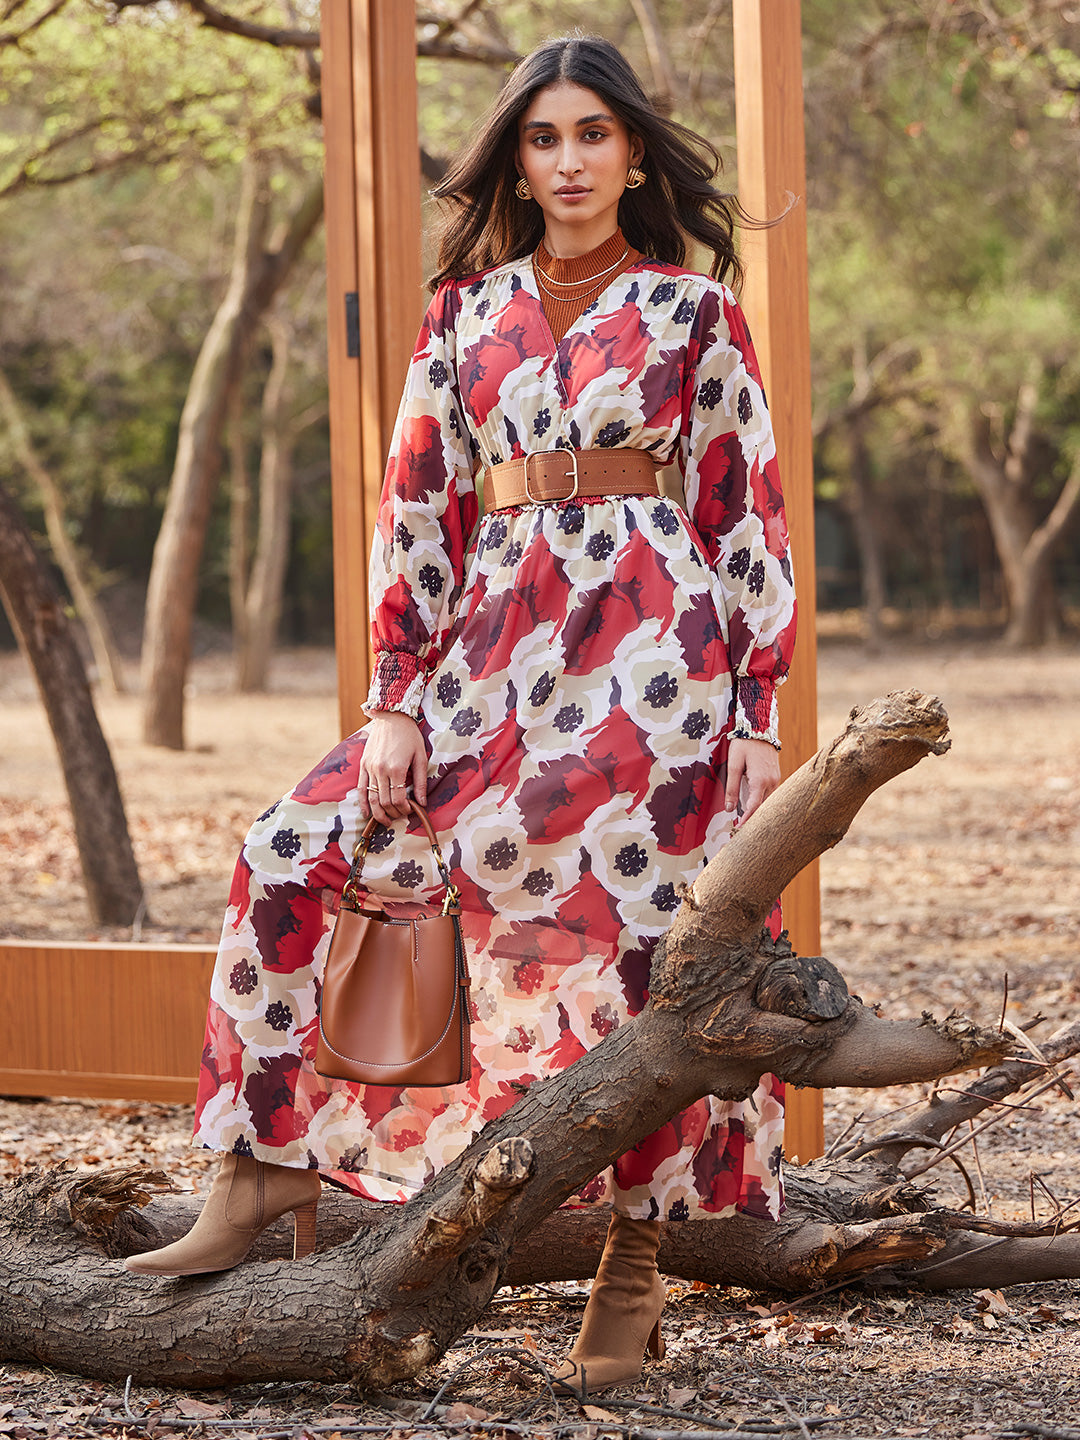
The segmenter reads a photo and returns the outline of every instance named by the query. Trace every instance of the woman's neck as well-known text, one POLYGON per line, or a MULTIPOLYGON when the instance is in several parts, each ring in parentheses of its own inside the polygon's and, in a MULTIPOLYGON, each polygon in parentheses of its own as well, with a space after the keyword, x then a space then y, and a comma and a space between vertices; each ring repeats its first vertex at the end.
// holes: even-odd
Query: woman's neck
POLYGON ((600 223, 586 226, 546 225, 543 241, 545 248, 553 258, 561 260, 574 259, 587 254, 603 244, 618 232, 618 224, 612 226, 609 220, 603 219, 600 223))
POLYGON ((553 254, 546 239, 541 240, 536 251, 536 256, 545 272, 551 271, 560 279, 584 279, 597 272, 613 270, 623 261, 629 249, 620 228, 594 248, 579 255, 559 256, 553 254))

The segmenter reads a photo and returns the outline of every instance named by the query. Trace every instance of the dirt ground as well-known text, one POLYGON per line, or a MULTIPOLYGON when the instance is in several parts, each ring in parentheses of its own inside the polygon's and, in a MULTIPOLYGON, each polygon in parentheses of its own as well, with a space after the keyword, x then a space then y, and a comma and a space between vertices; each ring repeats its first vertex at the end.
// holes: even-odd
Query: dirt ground
MULTIPOLYGON (((1067 1431, 1080 1413, 1080 1289, 1077 1282, 1018 1287, 995 1296, 991 1274, 987 1290, 941 1296, 842 1289, 776 1317, 761 1312, 778 1297, 673 1285, 665 1320, 668 1355, 590 1416, 566 1402, 557 1421, 530 1364, 557 1358, 574 1332, 585 1292, 576 1285, 501 1293, 481 1325, 419 1382, 378 1397, 355 1397, 344 1387, 277 1384, 196 1397, 135 1387, 125 1406, 121 1387, 15 1366, 0 1369, 0 1435, 172 1432, 270 1436, 343 1432, 363 1425, 402 1435, 513 1429, 549 1435, 720 1431, 823 1436, 931 1436, 955 1440, 1067 1431)), ((1008 1014, 1017 1024, 1043 1014, 1042 1036, 1080 1011, 1080 651, 1016 658, 979 645, 896 646, 873 658, 855 644, 830 642, 820 652, 820 736, 834 735, 852 706, 890 689, 912 686, 940 694, 950 713, 954 748, 877 793, 822 866, 823 951, 841 967, 852 989, 894 1016, 963 1009, 989 1024, 998 1021, 1008 974, 1008 1014)), ((180 755, 148 749, 137 740, 137 703, 131 699, 102 703, 150 903, 141 938, 213 939, 237 843, 250 819, 329 747, 337 732, 331 656, 308 651, 282 657, 275 693, 258 699, 232 697, 220 658, 197 664, 190 707, 190 750, 180 755)), ((26 937, 90 936, 56 760, 30 679, 16 657, 0 657, 0 837, 7 882, 0 934, 26 937)), ((0 1178, 71 1156, 88 1168, 145 1162, 169 1167, 183 1185, 206 1186, 207 1161, 187 1149, 191 1110, 181 1106, 75 1101, 0 1101, 0 1178)), ((988 1131, 968 1161, 983 1209, 999 1217, 1046 1215, 1080 1195, 1080 1125, 1074 1104, 1054 1095, 988 1131)), ((917 1086, 882 1093, 833 1092, 826 1096, 827 1137, 920 1099, 917 1086)), ((944 1199, 966 1194, 947 1164, 930 1173, 944 1199)))

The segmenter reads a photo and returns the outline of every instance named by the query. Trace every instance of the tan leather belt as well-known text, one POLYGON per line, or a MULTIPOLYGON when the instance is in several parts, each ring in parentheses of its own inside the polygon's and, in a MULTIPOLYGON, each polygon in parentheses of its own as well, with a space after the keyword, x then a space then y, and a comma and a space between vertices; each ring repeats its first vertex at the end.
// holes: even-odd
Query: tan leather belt
POLYGON ((660 495, 654 461, 646 451, 634 449, 595 448, 576 451, 565 449, 533 453, 522 459, 499 463, 486 470, 483 493, 485 512, 516 506, 547 503, 581 497, 636 495, 660 495))

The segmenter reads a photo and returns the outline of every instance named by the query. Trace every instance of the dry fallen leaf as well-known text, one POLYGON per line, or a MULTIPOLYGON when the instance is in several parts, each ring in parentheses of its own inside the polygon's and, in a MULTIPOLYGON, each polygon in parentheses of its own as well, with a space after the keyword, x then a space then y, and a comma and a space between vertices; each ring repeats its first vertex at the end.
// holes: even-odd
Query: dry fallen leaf
POLYGON ((178 1399, 175 1403, 177 1410, 186 1418, 202 1419, 219 1418, 224 1417, 228 1412, 228 1406, 218 1404, 216 1405, 186 1397, 178 1399))
POLYGON ((587 1404, 582 1404, 582 1410, 586 1417, 592 1420, 608 1422, 619 1422, 619 1417, 612 1413, 601 1407, 587 1404))
POLYGON ((490 1418, 490 1412, 468 1404, 459 1400, 448 1407, 443 1418, 445 1423, 453 1425, 472 1420, 485 1420, 490 1418))
POLYGON ((1009 1315, 1013 1313, 1011 1308, 1000 1291, 986 1288, 975 1292, 979 1310, 987 1310, 993 1316, 1000 1316, 1009 1315))
POLYGON ((672 1386, 668 1388, 667 1396, 668 1402, 675 1407, 684 1407, 697 1399, 698 1391, 695 1389, 672 1386))
POLYGON ((470 1332, 484 1341, 503 1340, 517 1340, 529 1351, 535 1351, 537 1347, 536 1338, 531 1331, 519 1328, 511 1328, 504 1330, 489 1330, 470 1332))

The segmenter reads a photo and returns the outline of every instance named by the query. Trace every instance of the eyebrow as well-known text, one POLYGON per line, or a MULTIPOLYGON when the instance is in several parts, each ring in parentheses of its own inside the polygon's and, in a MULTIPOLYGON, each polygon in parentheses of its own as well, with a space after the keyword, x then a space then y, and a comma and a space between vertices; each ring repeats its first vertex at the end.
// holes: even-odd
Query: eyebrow
MULTIPOLYGON (((615 117, 605 112, 598 112, 594 114, 582 117, 575 122, 578 127, 601 121, 613 122, 615 117)), ((555 128, 554 122, 535 120, 526 123, 524 127, 525 132, 536 129, 551 129, 555 128)))

